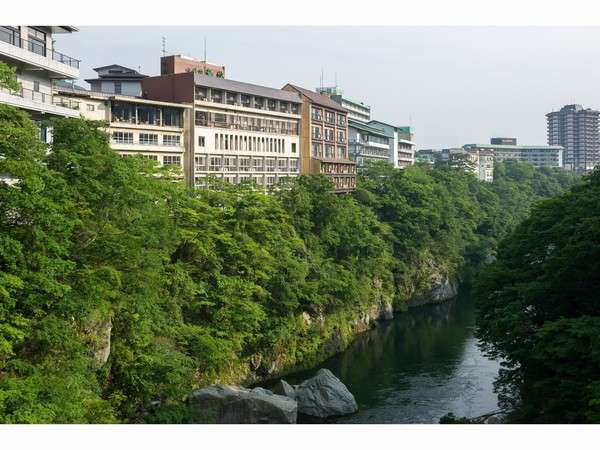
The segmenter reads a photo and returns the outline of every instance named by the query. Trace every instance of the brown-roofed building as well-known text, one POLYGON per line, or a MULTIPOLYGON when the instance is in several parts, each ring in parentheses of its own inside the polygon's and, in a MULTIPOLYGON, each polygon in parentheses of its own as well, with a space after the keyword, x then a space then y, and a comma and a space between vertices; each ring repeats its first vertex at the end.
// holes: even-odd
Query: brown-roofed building
POLYGON ((165 75, 188 72, 193 72, 221 78, 225 78, 225 66, 220 65, 197 59, 183 55, 170 55, 161 57, 160 61, 161 67, 161 75, 165 75))
POLYGON ((319 173, 330 177, 334 184, 336 192, 352 192, 356 187, 356 164, 348 158, 348 110, 344 108, 327 96, 287 83, 282 89, 286 91, 298 93, 303 99, 301 142, 301 174, 319 173))
POLYGON ((193 148, 186 165, 190 171, 187 175, 196 187, 208 186, 207 177, 215 177, 231 183, 238 183, 245 180, 254 180, 259 187, 270 188, 284 178, 298 177, 300 168, 300 140, 299 136, 302 100, 298 93, 189 72, 146 78, 142 81, 143 96, 148 99, 193 104, 192 122, 189 126, 189 138, 193 148))

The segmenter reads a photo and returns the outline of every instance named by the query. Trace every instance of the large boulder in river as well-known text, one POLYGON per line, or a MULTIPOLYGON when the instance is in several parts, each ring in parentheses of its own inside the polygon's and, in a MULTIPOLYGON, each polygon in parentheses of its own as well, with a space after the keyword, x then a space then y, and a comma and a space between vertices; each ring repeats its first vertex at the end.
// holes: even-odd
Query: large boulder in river
POLYGON ((301 383, 296 389, 296 399, 298 403, 298 412, 308 415, 319 417, 337 416, 354 413, 359 409, 354 397, 340 380, 334 376, 332 372, 326 369, 320 369, 315 376, 301 383))
POLYGON ((294 388, 288 383, 282 379, 277 382, 277 384, 273 388, 273 393, 287 397, 296 400, 296 393, 294 388))
POLYGON ((274 394, 270 391, 262 388, 248 389, 242 387, 225 385, 211 385, 211 386, 195 391, 189 396, 188 401, 191 408, 197 412, 199 417, 211 417, 219 424, 292 424, 297 422, 297 404, 294 400, 284 396, 274 394))

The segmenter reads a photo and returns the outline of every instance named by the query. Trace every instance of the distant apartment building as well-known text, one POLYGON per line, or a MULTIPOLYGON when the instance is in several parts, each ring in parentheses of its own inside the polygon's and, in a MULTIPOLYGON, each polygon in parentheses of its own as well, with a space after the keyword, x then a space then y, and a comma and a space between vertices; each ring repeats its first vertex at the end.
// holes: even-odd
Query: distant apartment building
POLYGON ((367 123, 371 120, 371 107, 360 101, 350 99, 344 96, 342 91, 339 87, 336 86, 332 87, 316 88, 317 93, 329 96, 330 98, 343 107, 348 110, 348 118, 358 122, 367 123))
MULTIPOLYGON (((77 28, 70 26, 0 26, 0 60, 10 66, 16 68, 17 80, 22 87, 15 93, 0 87, 0 103, 11 105, 27 111, 33 120, 38 122, 47 117, 57 116, 66 117, 78 117, 79 111, 54 103, 53 84, 55 80, 74 80, 80 77, 79 60, 63 54, 55 46, 53 36, 57 34, 76 32, 77 28)), ((46 141, 45 130, 41 128, 41 139, 46 141)))
POLYGON ((98 73, 98 77, 93 79, 85 79, 90 85, 93 92, 102 92, 119 95, 137 96, 141 96, 141 80, 147 77, 147 75, 142 74, 135 70, 116 64, 104 66, 92 69, 98 73))
POLYGON ((201 60, 196 59, 192 57, 183 55, 170 55, 161 57, 160 63, 161 69, 161 75, 166 75, 189 72, 195 72, 201 74, 218 77, 219 78, 225 78, 225 66, 220 65, 201 60))
POLYGON ((192 105, 193 122, 187 133, 191 147, 186 164, 187 176, 191 186, 202 187, 206 185, 208 177, 215 177, 231 183, 253 180, 258 185, 267 189, 285 178, 297 177, 300 172, 300 127, 302 100, 297 93, 190 72, 186 72, 146 78, 142 81, 144 98, 192 105))
POLYGON ((286 84, 282 89, 287 92, 298 94, 303 102, 302 110, 301 151, 302 158, 301 165, 303 174, 315 173, 327 175, 333 181, 335 193, 352 192, 356 187, 356 163, 349 159, 348 148, 348 111, 329 97, 292 84, 286 84))
POLYGON ((535 167, 547 167, 562 168, 563 148, 559 146, 529 145, 503 145, 481 144, 468 144, 462 147, 468 150, 488 150, 493 153, 495 161, 500 162, 510 160, 521 161, 532 165, 535 167))
POLYGON ((191 145, 185 133, 186 121, 190 121, 192 105, 188 105, 150 100, 136 97, 111 94, 70 87, 63 84, 56 87, 55 97, 57 102, 76 111, 87 119, 107 122, 111 148, 124 157, 138 155, 155 161, 160 165, 171 165, 179 167, 183 176, 185 172, 184 162, 191 145))
POLYGON ((390 141, 390 161, 395 168, 404 168, 414 164, 415 160, 415 143, 412 139, 412 135, 410 127, 404 126, 397 126, 376 120, 372 120, 367 124, 370 126, 381 130, 391 137, 390 141))
POLYGON ((559 111, 554 111, 546 114, 547 125, 548 145, 563 147, 563 167, 568 170, 582 172, 593 170, 600 162, 599 116, 600 112, 589 108, 583 108, 579 103, 563 106, 559 111))
POLYGON ((481 181, 492 182, 494 174, 494 152, 488 149, 470 148, 450 148, 452 149, 443 150, 442 153, 447 152, 448 164, 452 167, 459 168, 472 173, 481 181))
POLYGON ((515 138, 501 137, 492 137, 490 140, 490 144, 495 145, 511 145, 516 146, 517 144, 517 139, 515 138))
POLYGON ((378 128, 372 127, 364 123, 348 119, 348 146, 350 159, 356 162, 358 168, 363 167, 367 161, 384 161, 391 164, 391 146, 390 142, 394 137, 385 133, 386 132, 378 128))

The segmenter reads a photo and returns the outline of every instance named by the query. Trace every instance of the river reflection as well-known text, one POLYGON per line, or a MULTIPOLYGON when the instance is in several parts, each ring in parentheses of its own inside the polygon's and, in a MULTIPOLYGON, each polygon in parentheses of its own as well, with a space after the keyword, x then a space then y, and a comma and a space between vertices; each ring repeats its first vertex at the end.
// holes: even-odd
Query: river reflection
MULTIPOLYGON (((321 366, 329 369, 344 382, 355 397, 359 405, 359 412, 351 416, 327 420, 328 423, 438 423, 440 417, 451 411, 458 416, 476 416, 497 409, 497 397, 494 393, 492 384, 498 372, 499 364, 482 355, 473 334, 475 320, 474 305, 467 292, 461 292, 456 300, 438 305, 420 307, 399 315, 392 321, 359 336, 350 348, 328 360, 321 366)), ((291 383, 297 383, 312 375, 316 370, 286 377, 291 383)))

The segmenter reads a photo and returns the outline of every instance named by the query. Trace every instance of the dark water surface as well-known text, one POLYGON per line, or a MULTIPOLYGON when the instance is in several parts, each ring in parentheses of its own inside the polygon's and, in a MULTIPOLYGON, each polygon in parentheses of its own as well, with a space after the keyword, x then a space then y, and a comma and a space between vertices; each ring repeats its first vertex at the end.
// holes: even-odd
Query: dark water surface
MULTIPOLYGON (((331 358, 320 366, 328 368, 343 381, 359 403, 359 410, 355 415, 332 419, 326 419, 326 423, 438 423, 440 417, 452 411, 457 416, 474 417, 497 409, 497 397, 494 393, 492 384, 498 372, 499 364, 485 357, 478 348, 474 334, 475 314, 473 302, 467 292, 461 292, 458 298, 444 304, 420 307, 398 315, 395 319, 359 336, 348 350, 331 358)), ((313 375, 317 369, 284 377, 287 381, 296 384, 313 375)))

